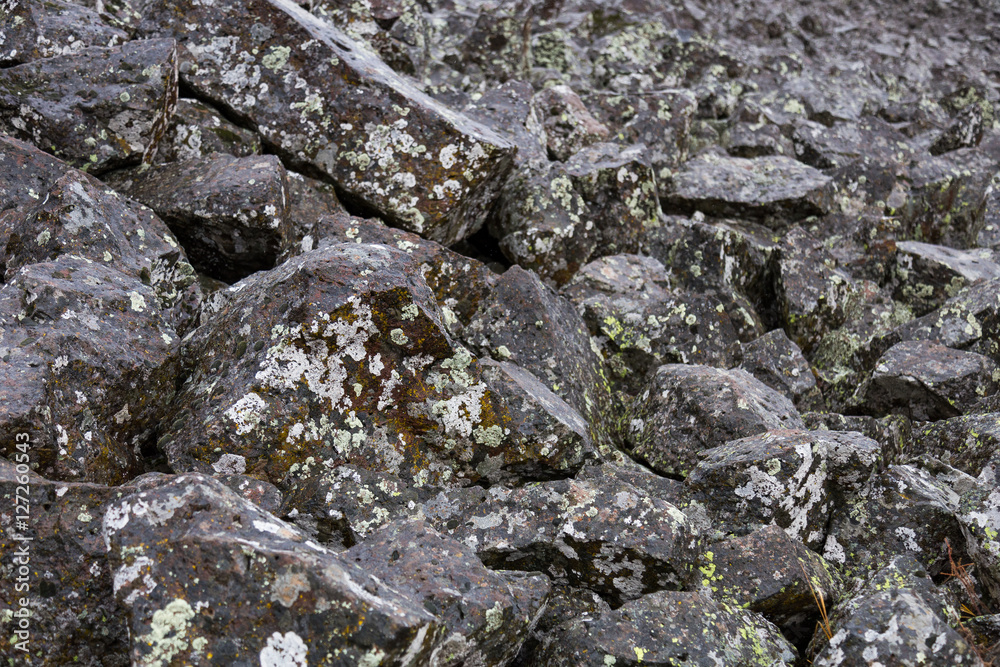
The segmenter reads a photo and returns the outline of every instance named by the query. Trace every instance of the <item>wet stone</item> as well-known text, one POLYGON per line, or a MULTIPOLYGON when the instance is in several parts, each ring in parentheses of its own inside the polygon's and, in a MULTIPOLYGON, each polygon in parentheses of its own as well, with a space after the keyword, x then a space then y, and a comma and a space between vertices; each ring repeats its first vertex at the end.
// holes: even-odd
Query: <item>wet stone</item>
POLYGON ((1000 369, 991 359, 976 353, 956 350, 926 341, 906 341, 893 346, 881 357, 868 384, 859 390, 859 405, 868 411, 879 416, 888 413, 902 414, 913 420, 932 421, 955 417, 968 411, 982 398, 997 392, 1000 369))
POLYGON ((594 616, 584 615, 559 627, 546 643, 536 664, 546 667, 586 666, 590 667, 682 664, 703 667, 719 664, 787 666, 794 662, 796 655, 794 648, 775 626, 756 613, 735 607, 695 592, 662 591, 631 602, 613 611, 594 616))
POLYGON ((821 410, 824 406, 824 402, 811 369, 801 351, 787 336, 782 330, 776 329, 747 344, 742 346, 742 359, 740 367, 771 388, 781 393, 791 400, 800 411, 821 410))
POLYGON ((280 249, 291 233, 288 212, 288 183, 285 169, 274 155, 238 157, 213 152, 207 156, 152 168, 137 178, 127 189, 129 196, 149 206, 168 224, 186 250, 193 266, 201 272, 229 283, 235 282, 253 272, 272 268, 280 249))
POLYGON ((443 636, 442 624, 435 615, 381 584, 363 569, 304 537, 301 533, 244 499, 214 479, 198 474, 179 475, 155 488, 125 496, 108 507, 103 518, 103 535, 113 572, 115 597, 127 611, 133 664, 142 664, 215 661, 279 664, 282 659, 300 664, 321 664, 332 652, 355 664, 381 658, 396 661, 407 655, 426 661, 443 636))
POLYGON ((877 443, 857 433, 790 430, 773 430, 755 436, 734 440, 706 452, 686 480, 690 500, 704 506, 716 525, 723 530, 738 536, 768 525, 776 525, 813 550, 823 545, 828 518, 833 508, 860 488, 880 463, 880 451, 877 443))
POLYGON ((235 125, 224 118, 213 108, 197 100, 185 98, 180 98, 177 102, 174 114, 163 138, 158 146, 155 158, 156 163, 178 162, 219 153, 242 157, 261 153, 261 142, 256 133, 235 125))
POLYGON ((15 433, 28 433, 39 473, 52 480, 121 484, 143 472, 142 447, 150 445, 174 392, 176 370, 172 363, 179 336, 163 318, 154 291, 134 277, 83 258, 65 254, 53 262, 34 263, 20 269, 0 290, 0 312, 4 323, 0 331, 0 436, 4 456, 15 453, 15 433))
POLYGON ((626 439, 631 455, 661 474, 686 476, 695 468, 702 452, 732 440, 758 434, 772 429, 803 428, 799 414, 790 400, 740 369, 726 370, 697 365, 668 364, 660 367, 629 410, 626 439))
POLYGON ((561 480, 530 484, 516 488, 493 487, 485 492, 485 500, 459 512, 455 520, 431 520, 437 529, 473 548, 489 568, 544 572, 556 582, 586 588, 598 593, 614 607, 660 589, 683 589, 692 578, 691 565, 701 552, 699 534, 680 510, 668 502, 649 495, 621 478, 594 480, 561 480))
POLYGON ((468 664, 504 665, 516 655, 546 601, 551 585, 548 579, 540 574, 509 573, 487 569, 478 558, 474 549, 438 532, 421 520, 402 520, 391 523, 377 531, 362 543, 343 553, 342 558, 359 566, 371 577, 381 582, 381 588, 406 598, 415 607, 421 607, 438 617, 446 629, 447 638, 435 650, 434 664, 453 666, 468 664))
POLYGON ((896 245, 897 249, 895 275, 899 282, 893 296, 909 305, 916 316, 921 316, 941 306, 964 287, 984 281, 1000 277, 1000 265, 971 253, 925 243, 900 241, 896 245))
POLYGON ((184 48, 183 79, 201 97, 209 99, 237 117, 248 120, 267 145, 292 167, 318 172, 334 180, 347 198, 378 212, 394 224, 448 245, 477 231, 511 166, 513 147, 490 130, 432 100, 341 31, 286 0, 217 3, 209 7, 195 1, 176 3, 157 0, 146 3, 142 25, 143 35, 174 36, 184 48))
POLYGON ((748 159, 710 153, 704 153, 688 162, 661 186, 664 212, 689 214, 699 211, 709 216, 742 218, 759 221, 774 229, 811 215, 820 215, 826 212, 824 190, 831 180, 821 172, 785 156, 771 156, 748 159))
POLYGON ((177 99, 177 44, 170 38, 128 42, 118 47, 90 47, 73 54, 52 57, 0 70, 0 130, 15 138, 27 141, 78 168, 97 174, 119 167, 151 163, 158 142, 166 130, 177 99), (87 92, 78 90, 80 76, 88 82, 87 92))

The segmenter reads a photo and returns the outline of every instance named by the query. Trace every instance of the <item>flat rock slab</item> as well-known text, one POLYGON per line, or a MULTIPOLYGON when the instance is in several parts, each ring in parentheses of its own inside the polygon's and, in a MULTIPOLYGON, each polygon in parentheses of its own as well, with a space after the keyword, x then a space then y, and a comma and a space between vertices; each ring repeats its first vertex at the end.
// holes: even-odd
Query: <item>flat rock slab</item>
POLYGON ((178 3, 153 0, 143 4, 141 31, 147 35, 174 36, 184 48, 183 79, 199 94, 251 123, 265 142, 290 165, 302 165, 333 178, 346 197, 376 211, 395 224, 449 246, 479 229, 512 163, 513 147, 487 128, 435 102, 342 32, 287 0, 224 1, 209 6, 195 0, 178 3))
POLYGON ((694 667, 713 667, 721 663, 728 665, 767 665, 775 667, 788 667, 796 658, 795 650, 776 627, 757 614, 721 603, 699 593, 662 591, 631 602, 619 609, 596 616, 583 615, 563 625, 552 635, 535 663, 541 667, 589 667, 657 665, 682 665, 694 667))
POLYGON ((773 156, 746 159, 706 153, 689 161, 663 186, 662 200, 665 211, 689 214, 699 211, 707 215, 758 220, 773 227, 813 215, 821 215, 827 212, 828 205, 825 201, 825 189, 831 181, 830 177, 789 157, 773 156))
POLYGON ((96 174, 120 167, 151 162, 157 144, 167 127, 177 99, 177 44, 171 39, 130 41, 119 47, 91 47, 74 54, 52 57, 0 70, 0 130, 15 138, 25 140, 78 168, 96 174), (82 76, 88 83, 85 90, 80 90, 79 81, 82 76))
POLYGON ((232 283, 256 271, 273 268, 279 252, 291 234, 287 175, 279 159, 272 155, 240 157, 217 153, 206 156, 152 168, 137 178, 127 189, 129 196, 149 206, 168 224, 186 250, 194 267, 207 275, 232 283))
POLYGON ((438 617, 446 628, 447 640, 437 649, 435 665, 454 666, 469 664, 506 665, 517 653, 545 603, 552 584, 541 574, 512 573, 487 569, 476 555, 475 550, 435 530, 421 520, 402 520, 387 525, 364 542, 343 553, 342 558, 359 566, 371 577, 383 583, 384 589, 408 598, 415 607, 422 607, 438 617))
POLYGON ((360 664, 379 661, 427 660, 442 634, 441 624, 433 614, 388 588, 379 587, 374 579, 351 561, 343 559, 237 495, 217 480, 198 474, 179 475, 154 488, 129 495, 110 505, 103 516, 103 535, 114 572, 114 594, 121 605, 127 609, 133 664, 256 663, 266 665, 291 664, 360 664), (329 654, 341 656, 331 662, 329 654))
POLYGON ((888 413, 901 414, 917 421, 934 421, 958 416, 970 410, 981 398, 995 394, 1000 384, 1000 367, 987 357, 976 353, 951 349, 928 341, 906 341, 893 346, 880 359, 867 386, 863 388, 863 398, 860 403, 866 410, 879 416, 888 413))
POLYGON ((668 364, 660 367, 633 403, 628 415, 628 429, 626 437, 632 456, 644 462, 661 474, 686 475, 697 465, 701 452, 738 438, 750 436, 774 429, 804 427, 799 414, 789 399, 763 384, 741 369, 725 370, 699 365, 668 364))
POLYGON ((861 487, 875 469, 881 457, 878 443, 857 433, 792 430, 773 430, 759 435, 732 441, 704 453, 704 458, 686 479, 690 500, 704 506, 719 529, 738 535, 772 524, 782 527, 793 538, 815 550, 823 544, 829 514, 836 505, 861 487))
POLYGON ((140 448, 152 444, 153 436, 175 391, 176 370, 172 363, 179 336, 163 318, 155 292, 136 278, 86 259, 65 254, 53 262, 30 263, 0 289, 0 430, 5 456, 14 453, 16 432, 30 434, 39 472, 52 480, 121 484, 144 471, 140 448))

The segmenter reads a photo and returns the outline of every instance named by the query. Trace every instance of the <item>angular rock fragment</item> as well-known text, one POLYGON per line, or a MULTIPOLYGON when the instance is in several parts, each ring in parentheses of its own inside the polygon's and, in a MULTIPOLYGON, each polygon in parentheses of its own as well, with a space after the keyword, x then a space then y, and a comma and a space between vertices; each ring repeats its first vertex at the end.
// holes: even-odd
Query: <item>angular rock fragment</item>
MULTIPOLYGON (((10 137, 0 135, 0 210, 6 210, 38 202, 42 196, 54 182, 70 169, 66 164, 33 146, 10 137)), ((0 230, 0 240, 6 239, 6 230, 0 230)))
POLYGON ((916 316, 921 316, 943 305, 945 301, 954 296, 964 287, 983 281, 1000 277, 1000 265, 967 252, 924 243, 901 241, 896 244, 897 249, 895 273, 899 283, 893 296, 909 305, 916 316))
POLYGON ((668 364, 660 367, 629 410, 626 440, 632 456, 642 461, 661 474, 686 476, 697 464, 701 452, 735 439, 755 435, 772 429, 803 428, 799 414, 790 400, 758 381, 745 371, 737 369, 727 371, 699 365, 668 364))
POLYGON ((835 506, 860 488, 880 463, 881 454, 877 443, 857 433, 790 430, 773 430, 755 436, 734 440, 708 451, 686 480, 691 500, 704 506, 719 528, 739 536, 765 525, 779 525, 791 536, 814 550, 823 544, 829 514, 835 506))
POLYGON ((605 255, 636 252, 639 236, 645 229, 656 225, 659 212, 655 178, 640 146, 621 147, 602 142, 588 147, 575 154, 567 163, 527 164, 520 167, 504 186, 496 219, 491 222, 490 233, 498 239, 505 256, 521 266, 532 270, 557 285, 563 285, 587 262, 605 255))
POLYGON ((170 324, 180 333, 191 327, 194 315, 188 302, 196 273, 165 224, 148 209, 125 199, 85 174, 67 167, 66 171, 39 200, 0 217, 6 227, 6 243, 0 250, 0 265, 6 266, 6 279, 11 280, 22 267, 36 263, 52 261, 65 254, 81 257, 122 272, 150 287, 157 296, 156 304, 170 324))
POLYGON ((438 617, 445 628, 446 639, 435 649, 433 663, 445 666, 472 664, 503 665, 516 655, 544 604, 551 586, 549 580, 541 575, 508 574, 487 569, 476 556, 475 550, 438 532, 422 521, 396 521, 381 529, 362 543, 343 553, 342 558, 357 565, 369 576, 383 583, 373 592, 378 596, 380 588, 407 598, 415 608, 423 608, 438 617))
POLYGON ((24 140, 80 169, 98 174, 115 168, 151 162, 157 145, 167 127, 177 100, 177 44, 169 39, 129 41, 120 47, 90 47, 73 54, 48 58, 0 70, 0 130, 15 138, 24 140), (80 88, 80 76, 88 82, 84 90, 80 88))
POLYGON ((889 413, 902 414, 913 420, 934 421, 957 416, 968 411, 982 398, 996 393, 1000 379, 1000 368, 991 359, 979 354, 951 349, 928 341, 906 341, 893 346, 880 359, 869 382, 859 390, 859 405, 867 411, 877 415, 889 413))
POLYGON ((546 572, 555 581, 596 591, 613 606, 660 589, 681 589, 692 579, 691 564, 702 551, 698 532, 674 505, 651 496, 620 478, 596 480, 561 480, 532 484, 513 489, 494 487, 486 492, 486 499, 448 518, 433 519, 439 530, 474 548, 484 563, 493 568, 546 572))
POLYGON ((499 361, 509 361, 530 372, 554 393, 579 411, 587 421, 591 439, 603 457, 620 457, 610 444, 609 426, 617 416, 609 382, 605 379, 602 360, 592 348, 588 329, 571 304, 542 283, 537 276, 518 267, 512 267, 503 274, 487 297, 482 301, 463 334, 464 341, 483 356, 490 356, 499 361))
POLYGON ((52 480, 120 484, 143 472, 141 449, 150 444, 175 390, 176 369, 171 364, 179 336, 162 316, 155 291, 136 278, 84 258, 65 255, 52 262, 34 263, 22 268, 0 290, 0 359, 0 440, 4 456, 14 453, 16 433, 29 434, 39 473, 52 480))
POLYGON ((760 614, 782 629, 786 636, 811 636, 819 611, 816 600, 821 595, 830 609, 839 595, 839 587, 823 559, 777 526, 768 526, 745 536, 728 539, 711 545, 711 551, 705 551, 699 569, 703 577, 702 585, 712 590, 717 599, 730 601, 740 607, 760 614))
POLYGON ((0 498, 5 503, 0 518, 0 559, 10 567, 10 585, 0 587, 0 603, 12 616, 0 616, 0 654, 10 657, 20 655, 14 645, 27 637, 32 663, 41 665, 90 664, 128 665, 129 646, 128 627, 125 611, 113 596, 112 573, 101 534, 102 519, 109 504, 122 495, 135 491, 142 482, 138 481, 122 487, 110 487, 97 484, 54 482, 18 468, 13 461, 23 462, 28 467, 37 460, 34 442, 20 438, 16 441, 24 447, 10 453, 10 460, 0 459, 0 498), (19 627, 20 597, 30 600, 28 630, 19 627), (24 527, 18 527, 18 519, 27 520, 24 527), (27 511, 27 516, 17 510, 18 506, 27 511), (27 496, 17 488, 28 489, 27 496))
POLYGON ((87 47, 114 47, 128 40, 128 35, 122 30, 106 24, 96 10, 61 0, 18 0, 0 9, 0 21, 5 25, 0 37, 0 64, 6 66, 46 58, 74 54, 87 47))
POLYGON ((606 140, 609 135, 609 130, 595 118, 590 113, 581 99, 572 89, 564 85, 558 85, 541 91, 533 98, 533 104, 545 130, 549 155, 560 161, 565 162, 573 155, 586 146, 606 140))
POLYGON ((631 602, 618 609, 592 617, 584 615, 559 627, 545 644, 535 664, 545 667, 604 667, 608 665, 687 665, 707 667, 721 663, 728 665, 758 664, 778 667, 791 665, 796 659, 795 649, 775 626, 756 613, 733 607, 698 593, 662 591, 631 602))
POLYGON ((426 661, 442 638, 443 626, 436 616, 391 589, 380 585, 369 573, 312 541, 207 476, 184 474, 154 488, 129 495, 110 505, 103 517, 103 534, 114 572, 114 595, 127 610, 133 664, 224 662, 228 664, 322 664, 329 655, 339 655, 341 662, 426 661))
POLYGON ((817 386, 815 377, 808 363, 803 356, 801 351, 779 328, 747 344, 742 346, 742 359, 740 367, 771 388, 781 393, 791 400, 800 411, 821 410, 824 406, 823 397, 817 386))
POLYGON ((146 3, 141 26, 142 34, 175 37, 185 50, 184 80, 197 93, 251 123, 266 144, 292 167, 322 173, 335 181, 346 197, 379 213, 398 226, 449 246, 478 230, 511 165, 513 148, 493 132, 432 100, 341 31, 286 0, 254 0, 250 2, 223 2, 207 6, 193 0, 178 3, 157 0, 146 3))
POLYGON ((706 153, 686 162, 682 169, 661 186, 664 212, 691 214, 697 211, 716 217, 732 217, 757 220, 772 228, 778 228, 811 215, 820 215, 828 211, 824 190, 831 179, 817 170, 802 164, 789 157, 773 156, 749 159, 706 153))
POLYGON ((872 477, 852 500, 834 511, 823 552, 826 559, 840 565, 853 576, 860 576, 885 566, 896 556, 911 556, 932 573, 950 570, 947 560, 946 539, 957 548, 964 542, 956 515, 960 496, 947 482, 924 469, 910 465, 893 465, 872 477))
POLYGON ((955 610, 945 603, 924 570, 911 557, 900 557, 871 577, 861 592, 838 606, 829 623, 834 630, 832 639, 820 641, 818 653, 812 663, 818 667, 848 667, 873 665, 875 661, 885 664, 918 665, 932 658, 935 663, 954 665, 981 665, 979 658, 959 632, 951 627, 958 615, 955 610))
POLYGON ((255 133, 235 125, 224 118, 214 109, 197 100, 182 98, 177 101, 174 114, 162 140, 158 145, 155 159, 156 163, 180 162, 196 158, 208 156, 213 153, 220 153, 242 157, 261 153, 261 140, 255 133))
POLYGON ((926 454, 933 456, 966 473, 975 477, 980 475, 986 465, 993 461, 1000 464, 1000 413, 974 414, 956 417, 931 423, 914 425, 912 454, 926 454))
POLYGON ((285 169, 275 156, 267 155, 240 158, 214 152, 207 156, 152 168, 136 179, 128 189, 129 196, 149 206, 167 223, 183 245, 193 266, 201 272, 229 283, 235 282, 253 272, 273 268, 279 250, 290 235, 290 222, 288 216, 288 184, 285 169))
MULTIPOLYGON (((249 278, 234 286, 228 301, 187 343, 188 356, 195 360, 190 377, 175 402, 177 416, 161 440, 174 470, 206 470, 225 453, 247 458, 247 472, 279 484, 290 470, 304 476, 320 465, 331 467, 348 463, 401 478, 406 484, 452 486, 505 477, 507 469, 524 464, 546 466, 537 456, 544 443, 522 440, 512 429, 508 405, 485 383, 478 362, 445 333, 440 310, 413 260, 403 251, 384 246, 351 243, 335 245, 296 257, 273 271, 249 278)), ((578 457, 576 449, 561 454, 578 457)), ((550 451, 550 462, 561 456, 550 451)))
POLYGON ((983 473, 974 487, 963 494, 959 502, 958 517, 965 539, 966 547, 975 565, 976 578, 980 581, 992 602, 1000 601, 1000 536, 1000 489, 997 484, 1000 467, 994 464, 983 473))

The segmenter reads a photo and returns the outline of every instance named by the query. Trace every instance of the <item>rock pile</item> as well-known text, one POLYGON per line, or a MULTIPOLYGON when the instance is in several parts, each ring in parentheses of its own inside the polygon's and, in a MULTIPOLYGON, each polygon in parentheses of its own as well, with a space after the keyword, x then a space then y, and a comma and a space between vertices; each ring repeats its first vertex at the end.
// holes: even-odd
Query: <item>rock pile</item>
POLYGON ((714 2, 311 0, 10 0, 0 10, 0 663, 37 665, 488 666, 757 665, 1000 665, 1000 7, 977 0, 714 2))

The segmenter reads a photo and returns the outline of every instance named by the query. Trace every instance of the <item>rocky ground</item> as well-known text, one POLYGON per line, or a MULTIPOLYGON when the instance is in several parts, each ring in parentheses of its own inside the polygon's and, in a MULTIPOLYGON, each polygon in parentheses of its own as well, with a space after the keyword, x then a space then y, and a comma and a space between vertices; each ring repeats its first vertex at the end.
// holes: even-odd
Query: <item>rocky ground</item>
POLYGON ((1000 8, 993 0, 769 1, 521 0, 310 0, 7 0, 0 9, 0 659, 11 665, 459 666, 1000 665, 1000 8))

